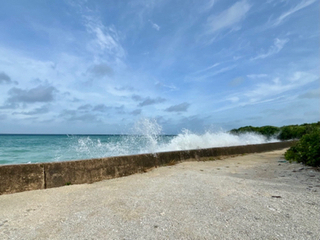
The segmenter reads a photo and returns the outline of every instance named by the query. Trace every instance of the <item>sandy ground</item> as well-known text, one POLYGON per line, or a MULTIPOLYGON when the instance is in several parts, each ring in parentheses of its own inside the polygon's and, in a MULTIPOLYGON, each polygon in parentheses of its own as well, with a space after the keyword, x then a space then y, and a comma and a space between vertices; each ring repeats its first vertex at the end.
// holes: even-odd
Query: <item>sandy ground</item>
POLYGON ((154 169, 146 173, 90 184, 67 186, 53 189, 39 190, 0 196, 0 239, 300 239, 320 239, 320 173, 309 167, 285 162, 283 157, 284 150, 265 153, 245 155, 221 160, 201 162, 190 162, 154 169))

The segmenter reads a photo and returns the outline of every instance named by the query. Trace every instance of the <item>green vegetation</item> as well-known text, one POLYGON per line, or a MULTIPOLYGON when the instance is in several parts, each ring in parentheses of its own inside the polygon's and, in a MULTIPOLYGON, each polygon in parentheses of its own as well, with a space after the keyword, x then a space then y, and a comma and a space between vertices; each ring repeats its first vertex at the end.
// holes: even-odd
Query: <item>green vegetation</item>
POLYGON ((320 122, 315 123, 296 125, 291 125, 279 127, 270 126, 256 127, 249 126, 243 127, 236 129, 232 129, 229 133, 235 134, 239 134, 248 132, 252 132, 260 134, 268 138, 274 137, 280 140, 301 139, 285 153, 285 157, 289 162, 293 161, 300 162, 307 165, 314 166, 320 166, 320 122))
POLYGON ((317 129, 320 129, 320 122, 316 122, 318 123, 309 123, 311 124, 306 123, 301 125, 289 125, 280 127, 270 126, 255 127, 251 126, 240 127, 240 128, 231 130, 230 133, 235 134, 239 134, 243 133, 252 132, 263 135, 264 136, 268 138, 274 137, 280 140, 300 139, 303 135, 310 133, 317 129))
POLYGON ((254 127, 252 126, 246 126, 236 129, 232 129, 230 132, 234 134, 238 134, 250 132, 254 132, 265 136, 268 138, 278 135, 280 131, 280 128, 273 126, 254 127))
POLYGON ((293 125, 285 126, 281 127, 281 131, 278 138, 281 140, 298 139, 299 139, 306 134, 312 133, 314 131, 318 129, 320 129, 320 122, 316 122, 318 123, 307 124, 297 125, 293 125))
POLYGON ((292 161, 300 162, 307 165, 313 166, 315 167, 320 166, 320 131, 319 129, 315 129, 310 133, 308 133, 301 137, 301 139, 285 153, 285 158, 291 162, 292 161))

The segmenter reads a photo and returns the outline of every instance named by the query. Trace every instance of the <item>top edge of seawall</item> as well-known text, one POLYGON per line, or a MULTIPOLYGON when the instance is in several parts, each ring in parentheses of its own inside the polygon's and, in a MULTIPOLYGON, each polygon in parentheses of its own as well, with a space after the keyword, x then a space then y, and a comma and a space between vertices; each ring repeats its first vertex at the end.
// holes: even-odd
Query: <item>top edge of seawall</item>
POLYGON ((142 173, 152 168, 171 165, 179 162, 188 161, 198 161, 205 158, 211 157, 228 156, 245 154, 259 153, 283 149, 290 147, 296 141, 287 141, 283 142, 278 142, 259 144, 235 146, 200 149, 166 152, 162 152, 145 154, 122 156, 71 161, 40 163, 30 164, 0 165, 0 195, 21 192, 25 191, 51 188, 74 184, 78 184, 91 183, 104 180, 131 175, 137 173, 142 173))

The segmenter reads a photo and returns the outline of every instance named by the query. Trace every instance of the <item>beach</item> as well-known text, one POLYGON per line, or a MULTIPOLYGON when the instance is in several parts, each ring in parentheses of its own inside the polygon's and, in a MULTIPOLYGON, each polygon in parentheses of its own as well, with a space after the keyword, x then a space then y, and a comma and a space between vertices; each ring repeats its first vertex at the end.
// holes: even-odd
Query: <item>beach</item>
POLYGON ((317 239, 320 234, 320 172, 310 167, 285 161, 283 157, 285 149, 269 152, 252 154, 223 158, 212 161, 185 162, 170 166, 154 168, 145 173, 88 184, 75 185, 3 195, 0 196, 0 239, 317 239))

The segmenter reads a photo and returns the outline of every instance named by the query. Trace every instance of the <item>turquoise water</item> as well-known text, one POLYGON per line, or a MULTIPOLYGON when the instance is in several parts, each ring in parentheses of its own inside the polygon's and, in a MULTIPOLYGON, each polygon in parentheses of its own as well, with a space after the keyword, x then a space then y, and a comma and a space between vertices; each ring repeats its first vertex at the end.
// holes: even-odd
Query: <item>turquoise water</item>
MULTIPOLYGON (((144 136, 134 135, 12 135, 2 134, 0 137, 0 164, 32 163, 41 162, 47 162, 73 160, 94 158, 125 155, 153 152, 151 140, 144 136)), ((166 144, 175 136, 158 135, 156 141, 157 144, 166 144)))
POLYGON ((26 135, 20 134, 0 134, 0 164, 10 164, 33 163, 61 161, 75 160, 137 154, 170 151, 197 149, 205 148, 255 144, 278 141, 275 139, 267 139, 263 136, 251 133, 236 135, 221 131, 217 132, 212 132, 208 131, 202 134, 197 134, 187 130, 183 130, 179 135, 161 135, 162 128, 155 120, 149 119, 142 119, 136 123, 133 132, 137 134, 127 135, 40 135, 30 134, 26 135))
POLYGON ((274 139, 268 140, 261 135, 251 134, 233 135, 226 132, 208 132, 201 134, 196 134, 186 130, 177 135, 162 135, 150 133, 142 135, 22 135, 0 134, 0 164, 9 164, 32 163, 61 161, 85 159, 146 153, 154 153, 158 152, 195 149, 215 147, 231 146, 264 143, 278 141, 274 139))

